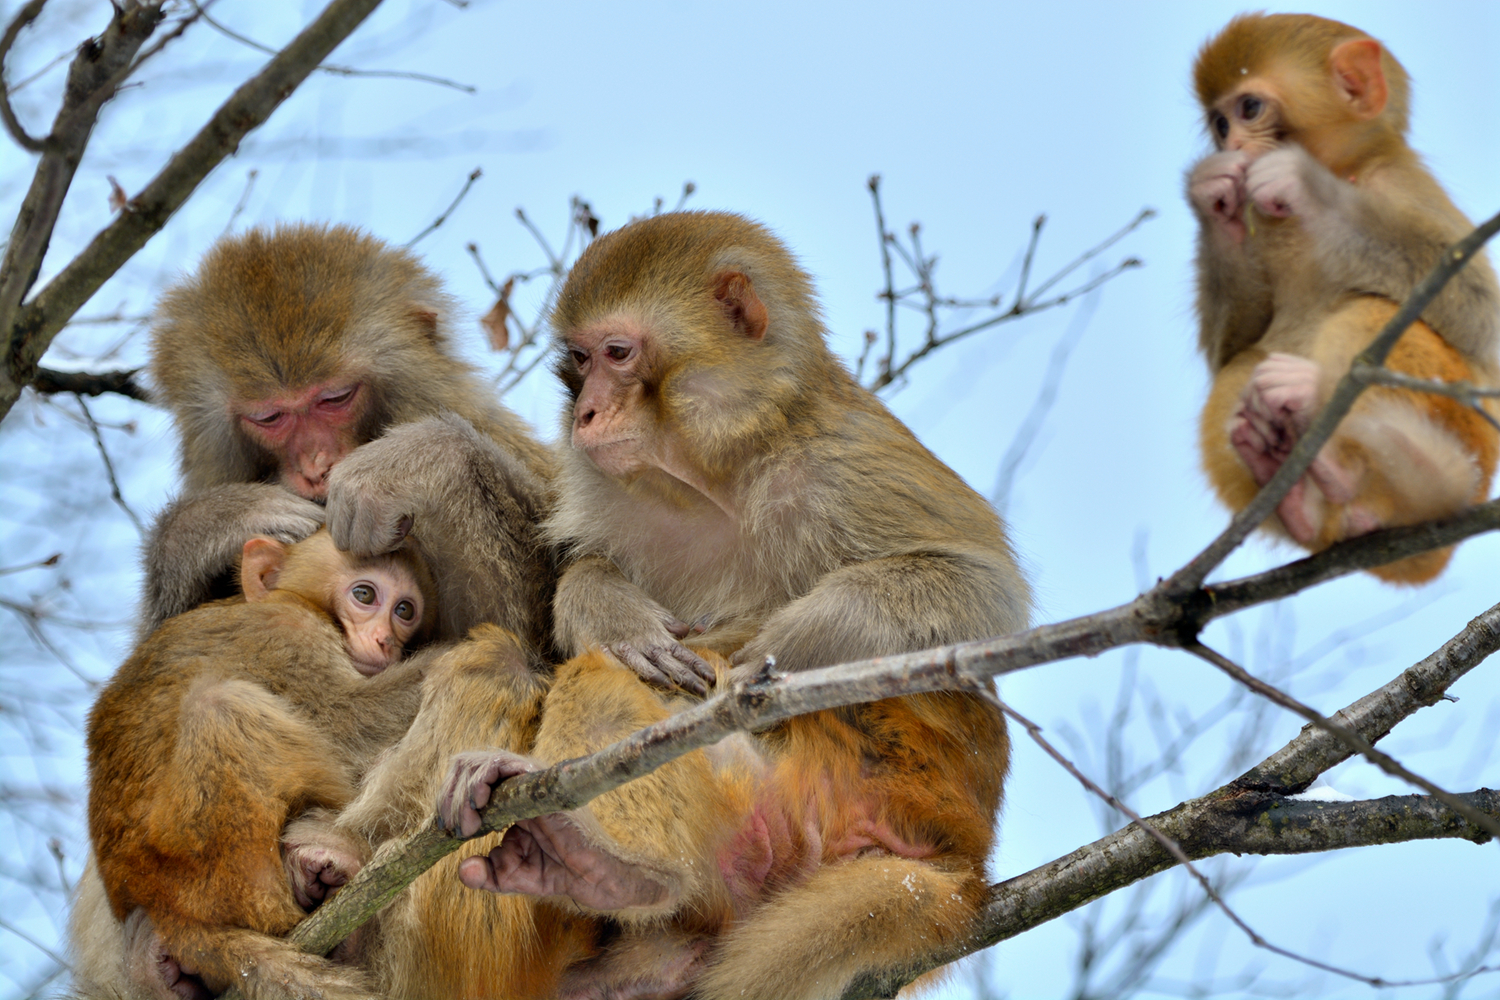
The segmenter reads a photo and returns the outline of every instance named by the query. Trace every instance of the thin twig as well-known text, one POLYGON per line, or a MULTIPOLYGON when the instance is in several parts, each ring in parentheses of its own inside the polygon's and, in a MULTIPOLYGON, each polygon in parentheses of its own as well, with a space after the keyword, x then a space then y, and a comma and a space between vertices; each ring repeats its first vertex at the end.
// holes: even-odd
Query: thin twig
POLYGON ((252 168, 247 171, 246 184, 222 231, 221 236, 229 234, 232 230, 235 223, 245 209, 253 191, 258 175, 258 169, 252 168))
POLYGON ((1366 385, 1375 384, 1407 389, 1418 392, 1440 395, 1462 401, 1498 430, 1500 423, 1480 401, 1485 398, 1500 398, 1500 388, 1483 387, 1467 381, 1446 382, 1436 379, 1424 379, 1378 366, 1355 364, 1350 369, 1351 376, 1366 385))
POLYGON ((434 221, 405 244, 405 248, 410 248, 427 236, 442 226, 467 195, 477 180, 482 177, 482 168, 476 167, 468 176, 466 181, 461 190, 449 205, 434 221))
POLYGON ((102 438, 101 432, 82 394, 75 392, 74 397, 78 403, 103 462, 111 489, 111 496, 115 503, 125 512, 141 535, 145 535, 145 528, 140 519, 126 502, 123 497, 112 461, 102 438))
POLYGON ((0 575, 6 575, 40 568, 56 566, 62 557, 62 553, 54 553, 53 555, 41 560, 9 567, 0 567, 0 575))
POLYGON ((890 369, 895 357, 896 315, 897 295, 895 291, 891 255, 891 246, 896 239, 887 229, 879 189, 881 178, 879 174, 872 174, 867 182, 872 198, 877 225, 877 232, 881 255, 884 288, 878 297, 883 298, 886 305, 886 338, 887 350, 881 366, 880 376, 889 379, 890 369))
POLYGON ((29 0, 9 23, 0 39, 0 118, 14 141, 25 150, 40 154, 44 148, 43 140, 29 134, 16 116, 10 100, 10 89, 6 84, 6 74, 5 69, 9 54, 20 32, 38 18, 47 0, 29 0))
POLYGON ((1299 480, 1367 384, 1352 374, 1354 365, 1381 366, 1398 339, 1449 282, 1500 228, 1500 213, 1496 214, 1444 253, 1436 266, 1415 288, 1368 347, 1356 355, 1350 371, 1341 378, 1327 404, 1319 412, 1278 470, 1214 541, 1167 581, 1168 592, 1178 594, 1192 591, 1273 512, 1292 486, 1299 480))
MULTIPOLYGON (((315 68, 320 72, 347 77, 383 78, 406 79, 430 83, 470 94, 477 93, 477 87, 459 83, 449 79, 413 71, 377 70, 364 70, 341 65, 321 64, 315 68)), ((226 37, 265 54, 276 55, 278 50, 248 37, 232 29, 208 15, 205 10, 208 4, 200 4, 193 0, 195 11, 208 24, 226 37)))

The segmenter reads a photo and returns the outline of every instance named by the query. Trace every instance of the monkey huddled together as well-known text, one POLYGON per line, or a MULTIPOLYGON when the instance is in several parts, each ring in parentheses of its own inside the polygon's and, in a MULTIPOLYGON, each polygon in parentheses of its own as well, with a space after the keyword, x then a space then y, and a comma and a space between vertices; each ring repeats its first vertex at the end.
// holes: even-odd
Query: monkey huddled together
MULTIPOLYGON (((1010 745, 992 690, 920 694, 811 714, 686 755, 573 811, 525 820, 439 863, 327 958, 300 954, 281 937, 388 843, 434 822, 471 835, 494 786, 523 772, 596 751, 698 699, 738 668, 767 660, 784 672, 991 637, 1027 627, 1031 599, 997 514, 852 377, 830 350, 810 279, 775 235, 739 215, 696 211, 644 218, 595 240, 574 265, 552 312, 557 374, 566 392, 559 446, 548 449, 458 359, 447 328, 453 302, 415 257, 350 228, 292 224, 224 239, 158 307, 150 375, 180 434, 184 493, 159 516, 147 544, 140 644, 102 693, 88 720, 92 857, 73 908, 74 987, 86 996, 207 998, 237 984, 248 997, 832 998, 864 974, 911 967, 968 937, 981 908, 1010 745)), ((1407 77, 1380 43, 1345 25, 1308 16, 1241 16, 1201 51, 1193 75, 1217 151, 1191 169, 1187 193, 1199 217, 1199 339, 1214 377, 1202 424, 1203 464, 1222 499, 1241 508, 1277 469, 1352 359, 1468 224, 1406 144, 1407 77)), ((1276 527, 1307 548, 1451 512, 1485 495, 1496 462, 1497 436, 1480 415, 1445 397, 1371 389, 1278 509, 1276 527)), ((1476 260, 1401 339, 1390 364, 1409 375, 1495 384, 1500 295, 1488 263, 1476 260)), ((1423 581, 1443 569, 1444 552, 1409 558, 1377 572, 1392 580, 1423 581)))

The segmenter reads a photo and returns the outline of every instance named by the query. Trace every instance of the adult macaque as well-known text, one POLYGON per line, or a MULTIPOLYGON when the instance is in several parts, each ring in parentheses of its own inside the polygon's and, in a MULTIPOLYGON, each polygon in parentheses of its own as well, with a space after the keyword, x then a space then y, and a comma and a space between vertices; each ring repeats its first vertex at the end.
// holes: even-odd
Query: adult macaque
MULTIPOLYGON (((569 440, 549 534, 572 552, 554 606, 560 646, 575 655, 604 645, 644 678, 701 692, 716 671, 701 649, 793 670, 1007 633, 1027 623, 1029 597, 996 513, 856 382, 827 349, 810 282, 781 243, 761 226, 732 214, 681 212, 639 221, 596 241, 578 260, 554 313, 569 440)), ((577 995, 678 995, 689 986, 703 997, 836 997, 859 972, 902 965, 966 931, 979 905, 1009 748, 1000 711, 977 693, 910 696, 811 715, 776 727, 755 743, 627 785, 575 815, 521 824, 493 854, 463 863, 465 882, 496 890, 560 896, 643 929, 569 975, 577 995), (542 852, 563 866, 520 864, 542 852), (727 787, 703 776, 715 766, 727 787), (675 931, 649 930, 670 917, 675 931)), ((611 658, 595 652, 561 668, 539 733, 535 756, 548 762, 605 744, 665 710, 611 658)), ((461 757, 454 783, 475 790, 516 771, 513 755, 461 757)))
POLYGON ((286 543, 307 536, 326 518, 338 546, 364 556, 392 550, 409 530, 420 538, 433 566, 443 610, 442 637, 460 638, 481 621, 501 624, 543 653, 550 642, 549 605, 555 569, 534 528, 544 511, 553 458, 453 353, 445 323, 453 305, 435 278, 409 253, 345 226, 289 225, 223 239, 209 251, 196 273, 165 294, 153 327, 151 378, 180 430, 185 495, 160 515, 146 547, 146 583, 141 629, 145 635, 166 618, 228 591, 223 583, 248 536, 263 533, 286 543))
POLYGON ((240 982, 250 997, 365 994, 368 986, 355 970, 302 954, 278 939, 362 865, 360 842, 333 829, 329 812, 350 802, 363 767, 404 733, 418 709, 423 667, 399 661, 404 644, 429 632, 434 606, 429 578, 415 549, 357 561, 337 551, 325 531, 289 548, 262 536, 245 543, 241 573, 244 601, 222 601, 172 618, 142 644, 103 690, 89 717, 89 825, 97 869, 115 919, 136 921, 125 932, 143 950, 154 946, 138 923, 147 918, 161 940, 145 965, 160 981, 145 983, 192 997, 202 984, 215 993, 240 982))
MULTIPOLYGON (((1199 342, 1215 379, 1200 424, 1204 466, 1221 500, 1239 510, 1276 471, 1346 370, 1446 249, 1473 228, 1407 144, 1409 86, 1406 72, 1381 44, 1353 27, 1315 16, 1248 14, 1234 19, 1198 56, 1193 77, 1217 151, 1199 162, 1188 175, 1188 197, 1199 217, 1198 282, 1199 342)), ((1376 386, 1364 393, 1306 473, 1285 497, 1269 527, 1313 551, 1354 535, 1450 514, 1485 497, 1496 463, 1497 435, 1480 414, 1450 398, 1376 386)), ((1457 275, 1398 343, 1387 361, 1392 369, 1420 377, 1494 384, 1499 376, 1500 289, 1488 261, 1480 257, 1457 275)), ((1385 580, 1417 583, 1439 574, 1452 554, 1450 549, 1414 556, 1371 571, 1385 580)))

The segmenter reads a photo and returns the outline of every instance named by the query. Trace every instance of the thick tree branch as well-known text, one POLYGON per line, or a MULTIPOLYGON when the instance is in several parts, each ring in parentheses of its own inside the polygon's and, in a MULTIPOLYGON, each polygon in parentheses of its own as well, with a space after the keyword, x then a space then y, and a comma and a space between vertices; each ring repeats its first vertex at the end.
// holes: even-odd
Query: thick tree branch
POLYGON ((88 246, 13 318, 0 312, 0 329, 7 332, 9 346, 5 371, 0 373, 0 418, 9 411, 54 336, 95 291, 158 231, 219 162, 234 153, 243 137, 266 120, 336 46, 362 22, 381 0, 335 0, 258 74, 235 91, 206 124, 88 246))
POLYGON ((1446 285, 1500 228, 1500 214, 1496 214, 1447 251, 1434 269, 1422 280, 1368 347, 1358 354, 1325 405, 1279 469, 1246 507, 1236 514, 1227 528, 1202 552, 1167 581, 1169 593, 1184 594, 1199 588, 1205 578, 1273 512, 1288 491, 1301 477, 1369 381, 1356 373, 1365 366, 1381 366, 1399 338, 1446 285))
POLYGON ((116 393, 142 402, 151 403, 152 399, 149 392, 135 380, 140 369, 120 370, 105 372, 72 372, 43 368, 39 368, 31 385, 34 390, 42 394, 73 393, 91 396, 97 396, 107 393, 116 393))

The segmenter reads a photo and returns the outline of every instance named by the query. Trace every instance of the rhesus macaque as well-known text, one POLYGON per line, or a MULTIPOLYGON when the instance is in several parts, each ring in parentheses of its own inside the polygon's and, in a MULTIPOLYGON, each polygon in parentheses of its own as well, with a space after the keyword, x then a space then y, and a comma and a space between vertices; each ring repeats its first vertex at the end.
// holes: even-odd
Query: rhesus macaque
MULTIPOLYGON (((791 671, 1007 633, 1027 624, 1029 597, 996 512, 923 446, 828 350, 810 281, 780 241, 756 223, 728 213, 675 213, 639 221, 596 241, 576 263, 554 310, 559 372, 569 394, 559 500, 546 530, 572 554, 553 605, 560 647, 579 658, 559 669, 534 752, 543 763, 597 748, 662 715, 666 702, 631 679, 621 662, 646 679, 700 693, 717 673, 706 650, 791 671)), ((520 823, 490 855, 466 860, 459 870, 467 885, 563 898, 634 927, 603 955, 570 970, 567 995, 747 997, 781 1000, 836 996, 862 971, 902 966, 966 932, 980 903, 1009 748, 1000 711, 977 693, 944 693, 899 698, 801 717, 733 747, 627 785, 573 814, 520 823)), ((449 787, 478 791, 524 767, 510 753, 461 755, 449 787)), ((473 828, 463 796, 448 795, 445 819, 473 828)))
POLYGON ((239 982, 250 996, 359 995, 369 991, 357 971, 302 954, 278 939, 362 865, 360 842, 333 829, 330 813, 350 802, 364 766, 405 732, 419 706, 422 665, 398 662, 405 644, 430 632, 435 609, 430 579, 414 546, 374 558, 352 559, 335 549, 326 531, 290 547, 260 536, 245 543, 241 573, 244 601, 220 601, 168 620, 137 649, 106 686, 89 717, 89 823, 95 864, 115 918, 127 920, 126 939, 138 938, 145 918, 161 940, 153 958, 161 987, 187 997, 198 991, 194 976, 215 993, 239 982))
MULTIPOLYGON (((1204 466, 1222 501, 1242 509, 1280 466, 1358 352, 1364 349, 1447 248, 1473 228, 1407 143, 1409 86, 1406 72, 1382 44, 1349 25, 1313 16, 1248 14, 1235 18, 1198 56, 1193 77, 1216 151, 1193 167, 1187 193, 1199 218, 1198 291, 1200 342, 1214 379, 1200 427, 1204 466)), ((1486 497, 1496 462, 1498 436, 1479 413, 1447 397, 1374 386, 1365 392, 1266 526, 1312 550, 1370 531, 1445 516, 1486 497)), ((1499 377, 1500 288, 1488 261, 1481 256, 1459 273, 1398 342, 1386 364, 1409 375, 1494 385, 1499 377)), ((1371 571, 1384 580, 1418 583, 1438 575, 1452 554, 1450 549, 1417 555, 1371 571)))
POLYGON ((146 581, 141 628, 144 635, 166 618, 228 591, 222 584, 248 536, 261 533, 288 543, 307 536, 326 518, 338 546, 364 556, 392 550, 409 530, 421 540, 437 578, 444 638, 461 638, 478 622, 500 623, 544 655, 550 641, 550 601, 556 570, 534 527, 543 515, 553 458, 516 416, 505 410, 451 348, 446 318, 454 307, 436 278, 409 253, 351 228, 302 224, 248 232, 216 243, 194 274, 164 294, 154 323, 150 372, 161 401, 172 410, 180 435, 185 494, 161 515, 146 546, 146 581))

